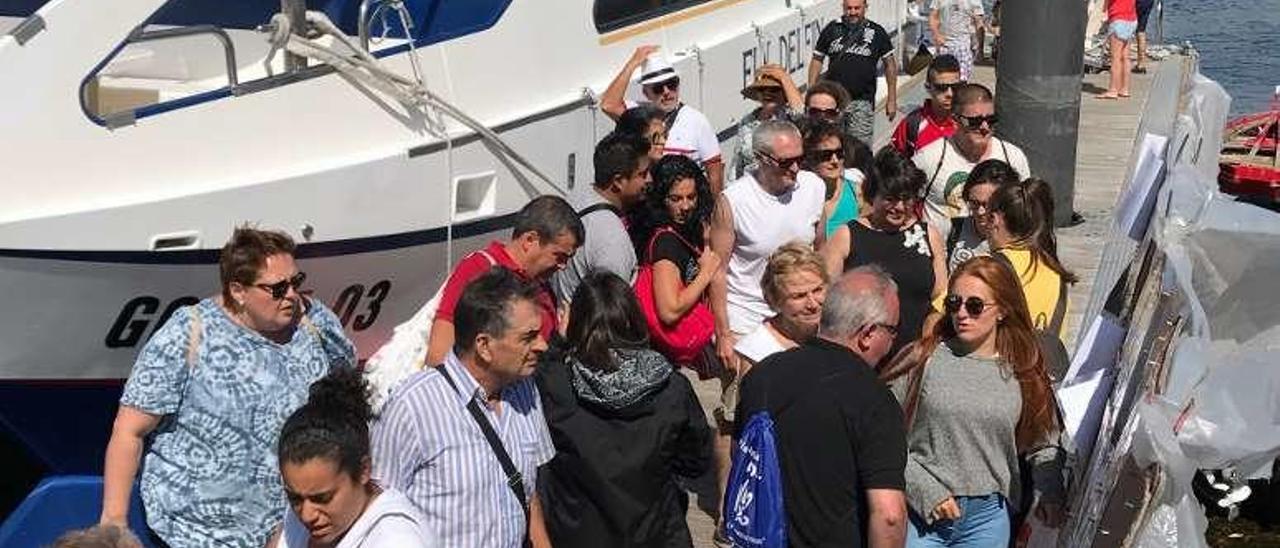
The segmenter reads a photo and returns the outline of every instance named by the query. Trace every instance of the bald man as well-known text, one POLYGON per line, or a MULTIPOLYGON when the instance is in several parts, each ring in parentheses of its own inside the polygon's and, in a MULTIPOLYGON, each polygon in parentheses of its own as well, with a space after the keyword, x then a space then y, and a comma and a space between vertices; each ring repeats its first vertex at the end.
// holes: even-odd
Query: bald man
POLYGON ((790 350, 772 355, 751 370, 742 381, 737 424, 744 425, 752 415, 766 410, 773 419, 782 477, 784 502, 788 516, 788 538, 793 546, 902 547, 904 542, 907 513, 905 498, 906 437, 901 408, 873 368, 888 353, 896 336, 898 317, 897 287, 889 275, 877 266, 864 266, 848 271, 828 289, 817 336, 790 350))

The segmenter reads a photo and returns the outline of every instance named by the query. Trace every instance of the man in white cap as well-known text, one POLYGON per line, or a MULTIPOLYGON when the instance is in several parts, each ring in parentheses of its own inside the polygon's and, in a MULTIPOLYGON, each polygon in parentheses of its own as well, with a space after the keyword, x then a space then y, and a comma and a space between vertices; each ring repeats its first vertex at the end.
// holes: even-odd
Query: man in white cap
POLYGON ((601 96, 600 109, 616 121, 626 109, 637 105, 625 99, 625 92, 636 69, 641 69, 640 80, 642 92, 647 101, 666 112, 667 140, 664 146, 664 154, 679 154, 684 155, 700 163, 706 171, 713 191, 718 194, 722 188, 724 168, 718 139, 715 131, 704 114, 680 101, 680 76, 662 55, 654 55, 659 46, 645 45, 637 48, 631 57, 601 96))

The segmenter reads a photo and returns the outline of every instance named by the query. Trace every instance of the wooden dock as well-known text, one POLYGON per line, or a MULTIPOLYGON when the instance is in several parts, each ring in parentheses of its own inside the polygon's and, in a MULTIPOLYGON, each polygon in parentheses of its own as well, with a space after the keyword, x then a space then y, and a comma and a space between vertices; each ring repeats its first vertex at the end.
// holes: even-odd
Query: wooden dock
MULTIPOLYGON (((1066 267, 1074 271, 1082 281, 1071 288, 1065 339, 1067 348, 1074 348, 1076 336, 1092 290, 1118 195, 1124 185, 1145 101, 1160 63, 1152 62, 1148 74, 1132 74, 1132 97, 1118 100, 1100 100, 1094 96, 1107 88, 1108 73, 1084 75, 1081 86, 1081 107, 1075 178, 1074 210, 1083 217, 1084 223, 1056 230, 1060 258, 1066 267)), ((712 548, 713 520, 699 503, 697 495, 691 492, 688 519, 695 546, 712 548)), ((995 88, 995 72, 991 66, 977 66, 972 80, 995 88)), ((918 93, 905 93, 900 105, 904 109, 913 108, 921 100, 918 93)), ((887 123, 880 114, 877 124, 877 135, 887 136, 887 123)), ((707 492, 709 478, 703 478, 697 491, 707 492)), ((1174 57, 1165 62, 1178 63, 1178 58, 1174 57)))

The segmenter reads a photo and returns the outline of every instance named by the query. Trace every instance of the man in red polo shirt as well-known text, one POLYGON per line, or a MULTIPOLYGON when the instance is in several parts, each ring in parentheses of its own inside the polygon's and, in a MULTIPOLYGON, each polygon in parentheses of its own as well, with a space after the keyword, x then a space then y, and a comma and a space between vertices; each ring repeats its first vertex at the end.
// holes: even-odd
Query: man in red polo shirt
POLYGON ((950 54, 943 54, 935 57, 930 64, 927 73, 926 87, 930 96, 923 105, 910 112, 896 127, 892 136, 892 145, 906 157, 910 157, 934 141, 951 136, 956 130, 956 121, 951 117, 953 91, 954 87, 962 83, 960 66, 958 60, 950 54))
POLYGON ((522 280, 539 285, 538 302, 542 317, 542 336, 549 341, 557 326, 556 304, 546 280, 564 267, 584 240, 583 224, 571 206, 562 198, 555 196, 540 196, 527 204, 517 215, 510 242, 493 241, 484 249, 471 254, 462 259, 446 281, 430 332, 426 360, 427 364, 439 364, 453 347, 455 338, 453 319, 454 309, 466 285, 495 266, 510 270, 522 280))

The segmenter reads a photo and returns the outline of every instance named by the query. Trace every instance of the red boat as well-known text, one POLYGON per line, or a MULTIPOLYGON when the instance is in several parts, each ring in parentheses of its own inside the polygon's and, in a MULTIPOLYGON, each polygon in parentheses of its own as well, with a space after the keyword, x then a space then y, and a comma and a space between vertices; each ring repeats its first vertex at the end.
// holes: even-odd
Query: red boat
POLYGON ((1220 159, 1219 185, 1221 192, 1280 205, 1280 156, 1277 152, 1277 145, 1280 141, 1280 87, 1278 87, 1270 111, 1246 115, 1229 121, 1224 128, 1224 136, 1220 159))

